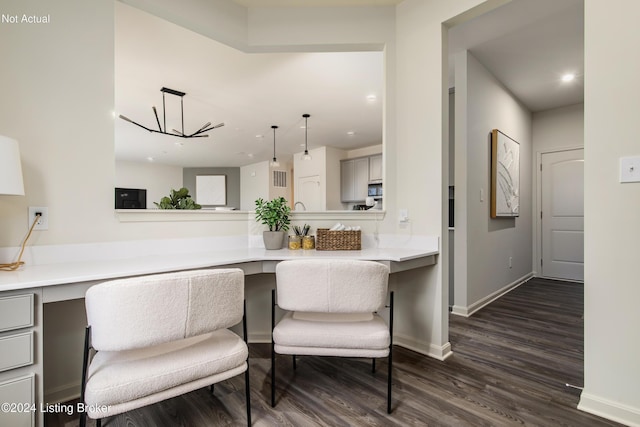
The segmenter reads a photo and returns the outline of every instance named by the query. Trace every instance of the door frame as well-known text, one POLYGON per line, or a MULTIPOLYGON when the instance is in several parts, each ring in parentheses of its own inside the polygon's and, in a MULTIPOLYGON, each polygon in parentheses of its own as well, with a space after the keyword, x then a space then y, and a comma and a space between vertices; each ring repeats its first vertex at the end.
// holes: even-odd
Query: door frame
MULTIPOLYGON (((535 181, 536 189, 535 188, 536 198, 533 209, 534 209, 533 216, 535 220, 533 224, 534 245, 532 265, 533 265, 533 275, 536 277, 544 277, 542 274, 542 220, 541 216, 542 198, 542 175, 541 171, 542 159, 542 155, 546 154, 578 150, 584 150, 584 146, 569 146, 565 147, 545 149, 545 150, 536 152, 536 164, 535 169, 536 177, 535 181)), ((582 283, 581 281, 577 281, 575 282, 582 283)), ((565 280, 569 281, 573 280, 565 280)))

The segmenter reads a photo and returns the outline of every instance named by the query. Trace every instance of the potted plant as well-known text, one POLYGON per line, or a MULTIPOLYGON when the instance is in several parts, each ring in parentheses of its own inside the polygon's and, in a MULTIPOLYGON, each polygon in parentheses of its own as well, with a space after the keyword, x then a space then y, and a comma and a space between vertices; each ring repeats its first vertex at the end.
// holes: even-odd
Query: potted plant
POLYGON ((289 217, 291 209, 288 204, 286 198, 280 197, 267 202, 261 198, 255 201, 256 208, 255 209, 256 220, 269 227, 269 231, 263 231, 263 238, 266 249, 282 249, 285 233, 289 228, 290 221, 289 217))
POLYGON ((159 209, 181 209, 190 210, 201 209, 201 205, 197 204, 191 197, 188 189, 183 187, 179 190, 171 190, 170 196, 166 196, 162 198, 160 202, 153 202, 159 209))

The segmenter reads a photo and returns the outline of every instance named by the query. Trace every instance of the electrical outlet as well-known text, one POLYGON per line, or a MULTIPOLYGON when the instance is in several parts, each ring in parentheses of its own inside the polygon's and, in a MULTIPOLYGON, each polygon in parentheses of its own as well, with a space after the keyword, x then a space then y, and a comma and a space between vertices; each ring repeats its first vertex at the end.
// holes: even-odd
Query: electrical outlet
POLYGON ((409 222, 408 210, 406 209, 400 209, 399 212, 399 222, 401 223, 405 223, 409 222))
POLYGON ((635 157, 626 157, 620 158, 620 183, 640 182, 640 155, 635 157))
POLYGON ((28 207, 28 227, 31 227, 33 223, 36 219, 36 214, 40 212, 40 217, 37 222, 33 229, 36 230, 48 230, 48 207, 28 207))

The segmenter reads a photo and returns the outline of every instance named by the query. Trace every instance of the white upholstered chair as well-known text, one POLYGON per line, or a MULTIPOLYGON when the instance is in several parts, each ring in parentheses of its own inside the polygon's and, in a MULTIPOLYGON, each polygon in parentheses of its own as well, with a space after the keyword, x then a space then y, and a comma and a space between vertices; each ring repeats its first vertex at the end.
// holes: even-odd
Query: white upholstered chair
POLYGON ((85 348, 82 379, 81 401, 85 403, 86 412, 81 413, 81 426, 86 424, 86 415, 100 423, 100 419, 145 406, 223 381, 245 372, 247 423, 251 425, 251 420, 246 323, 244 313, 244 275, 241 269, 218 269, 189 271, 145 276, 110 281, 93 286, 86 292, 86 308, 88 324, 85 337, 85 348), (242 322, 245 340, 227 328, 242 322), (90 359, 91 348, 95 349, 95 355, 90 359))
POLYGON ((297 355, 331 356, 362 358, 372 358, 375 373, 375 358, 388 357, 387 412, 391 414, 393 302, 393 293, 390 294, 389 326, 377 312, 383 308, 387 298, 389 268, 377 262, 333 259, 321 260, 286 260, 276 266, 276 289, 272 293, 272 343, 271 378, 271 405, 275 407, 275 354, 292 355, 295 370, 297 355), (275 325, 275 305, 287 311, 281 320, 275 325))

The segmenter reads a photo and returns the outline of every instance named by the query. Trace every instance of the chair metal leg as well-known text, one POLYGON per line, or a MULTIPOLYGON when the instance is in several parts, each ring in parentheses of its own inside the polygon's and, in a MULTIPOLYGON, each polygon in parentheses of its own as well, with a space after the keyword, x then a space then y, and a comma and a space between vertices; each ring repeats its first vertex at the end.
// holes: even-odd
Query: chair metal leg
POLYGON ((214 384, 211 384, 210 387, 210 393, 213 394, 214 394, 214 384))
POLYGON ((293 370, 296 370, 297 369, 296 360, 296 355, 292 355, 292 360, 293 370))
MULTIPOLYGON (((249 355, 247 355, 247 368, 245 372, 245 385, 246 403, 247 421, 247 425, 251 426, 252 423, 251 418, 251 405, 250 396, 249 361, 249 355)), ((246 315, 246 300, 244 301, 243 324, 243 332, 245 344, 248 346, 248 337, 246 315)), ((213 384, 211 387, 213 392, 213 384)))
POLYGON ((393 341, 393 323, 394 301, 394 294, 392 291, 390 294, 390 318, 389 322, 390 340, 389 352, 388 361, 388 388, 387 411, 390 414, 392 411, 391 405, 392 387, 392 363, 393 341))
POLYGON ((275 361, 275 346, 273 338, 273 330, 275 326, 275 288, 272 291, 272 303, 271 324, 271 328, 272 332, 271 337, 271 407, 275 407, 275 368, 276 370, 275 361))
POLYGON ((101 427, 101 419, 96 419, 96 427, 101 427))
POLYGON ((372 358, 372 373, 375 373, 376 371, 376 359, 374 358, 372 358))
MULTIPOLYGON (((85 330, 85 335, 83 357, 83 361, 81 381, 81 388, 80 399, 81 403, 85 403, 84 396, 85 398, 86 378, 88 366, 89 353, 90 345, 89 347, 90 333, 91 327, 87 326, 85 330)), ((86 411, 83 411, 80 415, 80 427, 86 427, 86 411)))

